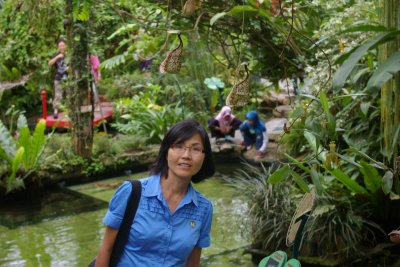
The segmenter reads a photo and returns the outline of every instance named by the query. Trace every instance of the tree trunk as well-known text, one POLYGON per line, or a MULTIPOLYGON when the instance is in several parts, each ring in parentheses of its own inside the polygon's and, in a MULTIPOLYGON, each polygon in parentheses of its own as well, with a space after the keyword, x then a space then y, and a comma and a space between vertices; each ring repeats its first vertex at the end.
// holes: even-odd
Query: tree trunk
MULTIPOLYGON (((389 164, 393 166, 395 170, 395 186, 398 192, 400 191, 399 176, 399 169, 398 162, 400 139, 399 133, 400 121, 400 75, 398 72, 393 78, 384 84, 381 90, 381 128, 383 136, 383 142, 382 146, 384 154, 389 164)), ((382 0, 382 21, 385 26, 389 28, 395 28, 400 29, 400 0, 382 0)), ((385 61, 385 60, 400 49, 400 38, 398 37, 397 39, 381 46, 379 53, 379 58, 381 63, 385 61)))
POLYGON ((67 5, 66 7, 67 15, 66 24, 68 40, 68 44, 72 52, 69 76, 70 83, 69 83, 67 91, 67 99, 68 107, 70 111, 69 115, 72 123, 72 144, 74 152, 78 155, 84 158, 90 158, 92 154, 93 138, 93 105, 91 105, 89 98, 89 88, 88 48, 87 21, 74 20, 72 12, 73 8, 72 4, 72 0, 66 0, 67 5))

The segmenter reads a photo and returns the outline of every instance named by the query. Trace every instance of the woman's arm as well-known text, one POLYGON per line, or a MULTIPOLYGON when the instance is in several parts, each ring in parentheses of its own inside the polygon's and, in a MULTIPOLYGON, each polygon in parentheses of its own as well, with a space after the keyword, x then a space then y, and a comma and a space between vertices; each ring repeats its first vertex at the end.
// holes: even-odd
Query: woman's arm
POLYGON ((106 228, 103 240, 97 256, 96 258, 96 262, 95 267, 108 267, 112 251, 113 246, 119 229, 115 229, 108 226, 106 226, 106 228))
POLYGON ((202 249, 201 248, 195 247, 192 251, 190 255, 189 256, 186 267, 200 267, 200 258, 202 249))

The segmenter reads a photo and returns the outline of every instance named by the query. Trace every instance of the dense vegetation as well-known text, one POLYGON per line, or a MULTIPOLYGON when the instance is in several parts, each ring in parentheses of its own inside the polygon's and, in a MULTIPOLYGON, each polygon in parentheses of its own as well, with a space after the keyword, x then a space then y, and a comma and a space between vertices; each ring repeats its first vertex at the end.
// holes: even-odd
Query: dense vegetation
MULTIPOLYGON (((279 79, 305 74, 307 82, 292 104, 293 109, 281 146, 288 160, 275 170, 253 167, 242 174, 240 187, 245 184, 252 201, 249 217, 254 248, 269 251, 284 247, 284 235, 298 199, 313 187, 317 193, 317 205, 307 229, 308 241, 304 254, 311 256, 331 256, 337 259, 356 261, 386 237, 384 233, 399 226, 392 222, 399 222, 400 177, 400 123, 399 26, 400 0, 380 1, 342 0, 287 1, 261 0, 236 1, 192 0, 182 1, 74 0, 0 1, 0 82, 17 82, 24 78, 28 81, 22 86, 0 91, 0 186, 5 193, 24 187, 24 181, 34 182, 35 173, 42 168, 66 169, 68 164, 83 166, 88 175, 101 171, 105 153, 114 158, 126 149, 140 149, 149 144, 157 144, 171 124, 185 118, 195 118, 204 123, 221 104, 242 74, 235 71, 241 62, 248 62, 252 81, 248 105, 234 109, 239 117, 249 110, 258 108, 263 97, 274 90, 279 79), (40 90, 46 90, 52 96, 52 74, 47 65, 47 60, 55 51, 55 41, 60 37, 69 38, 69 60, 82 72, 70 80, 72 98, 83 99, 89 76, 85 63, 85 55, 97 54, 103 62, 101 66, 103 78, 99 85, 101 93, 115 104, 114 134, 104 136, 88 133, 85 147, 85 157, 70 148, 77 140, 44 134, 44 126, 39 122, 31 136, 24 114, 29 117, 40 112, 40 90), (178 31, 183 39, 182 69, 176 74, 161 74, 158 68, 168 52, 178 46, 178 31), (272 87, 259 83, 260 77, 272 81, 272 87)), ((65 106, 72 116, 76 99, 65 106)))

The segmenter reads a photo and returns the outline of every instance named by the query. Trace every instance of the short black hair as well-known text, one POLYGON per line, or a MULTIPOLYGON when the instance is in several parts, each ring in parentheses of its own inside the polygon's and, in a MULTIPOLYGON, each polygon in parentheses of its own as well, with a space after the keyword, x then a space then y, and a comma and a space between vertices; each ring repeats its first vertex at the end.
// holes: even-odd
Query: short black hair
POLYGON ((56 45, 57 43, 57 46, 60 42, 64 42, 66 45, 66 42, 64 38, 61 38, 57 39, 56 45))
POLYGON ((169 148, 174 144, 178 143, 182 143, 189 139, 197 133, 200 135, 204 148, 205 157, 201 169, 192 177, 191 182, 197 183, 205 179, 210 177, 214 174, 215 170, 215 166, 212 153, 210 141, 208 135, 206 131, 200 124, 200 123, 194 120, 184 120, 174 125, 166 134, 160 146, 159 153, 155 162, 150 168, 151 175, 158 174, 167 178, 168 172, 168 166, 167 157, 169 148))

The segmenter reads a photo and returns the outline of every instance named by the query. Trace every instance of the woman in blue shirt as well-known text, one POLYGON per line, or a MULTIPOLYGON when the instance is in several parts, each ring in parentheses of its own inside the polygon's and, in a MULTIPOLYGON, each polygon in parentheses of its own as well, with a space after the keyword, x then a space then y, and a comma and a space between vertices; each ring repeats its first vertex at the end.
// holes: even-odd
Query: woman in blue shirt
MULTIPOLYGON (((200 266, 201 249, 210 246, 210 232, 213 208, 211 202, 193 188, 191 182, 197 183, 213 175, 215 167, 213 162, 209 138, 206 131, 198 122, 191 120, 185 120, 174 125, 167 133, 161 144, 158 157, 151 168, 151 176, 142 180, 142 193, 138 209, 132 225, 127 243, 117 266, 167 266, 200 266)), ((109 209, 103 221, 106 226, 105 235, 96 260, 96 267, 103 266, 108 266, 113 245, 121 223, 130 193, 132 189, 129 182, 124 182, 116 192, 110 203, 109 209)))
POLYGON ((267 148, 268 140, 267 130, 263 121, 259 117, 258 113, 255 111, 249 111, 246 116, 246 120, 239 128, 242 134, 244 140, 243 140, 247 150, 251 150, 255 144, 255 147, 257 152, 257 156, 264 156, 267 148))

